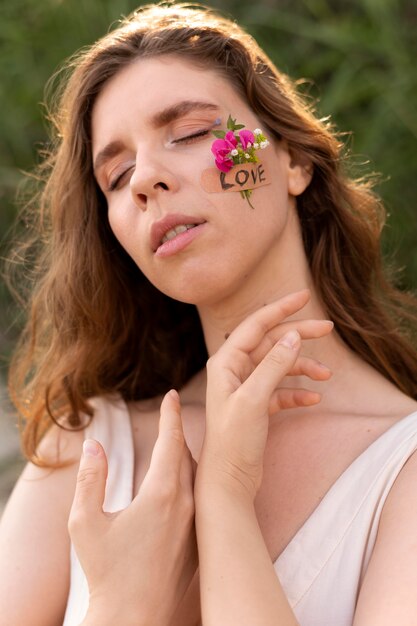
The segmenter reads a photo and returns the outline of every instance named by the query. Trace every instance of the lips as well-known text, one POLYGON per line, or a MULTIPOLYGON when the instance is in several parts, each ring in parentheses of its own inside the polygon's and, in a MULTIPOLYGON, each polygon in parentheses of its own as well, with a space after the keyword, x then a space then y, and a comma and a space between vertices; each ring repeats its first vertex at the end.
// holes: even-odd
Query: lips
POLYGON ((168 231, 180 225, 187 225, 191 224, 198 225, 203 223, 207 220, 193 216, 181 214, 171 214, 158 221, 153 223, 150 233, 150 239, 152 251, 155 252, 161 244, 163 238, 168 231))

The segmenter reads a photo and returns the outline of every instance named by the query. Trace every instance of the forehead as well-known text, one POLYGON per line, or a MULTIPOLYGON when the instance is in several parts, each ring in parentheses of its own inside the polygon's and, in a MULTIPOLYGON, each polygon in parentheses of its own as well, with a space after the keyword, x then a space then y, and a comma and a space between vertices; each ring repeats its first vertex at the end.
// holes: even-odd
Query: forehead
POLYGON ((116 131, 133 113, 142 125, 148 125, 155 113, 180 101, 193 100, 212 102, 225 111, 233 113, 244 106, 233 85, 220 73, 212 69, 202 69, 185 60, 170 56, 147 59, 140 59, 125 67, 105 84, 94 105, 92 117, 92 127, 93 143, 106 139, 111 128, 116 131))

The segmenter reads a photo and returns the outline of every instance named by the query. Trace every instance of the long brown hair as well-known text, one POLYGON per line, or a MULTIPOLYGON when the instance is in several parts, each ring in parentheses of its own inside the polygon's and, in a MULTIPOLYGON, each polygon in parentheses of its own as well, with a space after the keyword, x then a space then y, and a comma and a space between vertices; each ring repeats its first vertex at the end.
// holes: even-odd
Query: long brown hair
POLYGON ((231 82, 272 135, 286 140, 291 151, 305 156, 314 166, 313 180, 297 202, 305 247, 314 281, 329 316, 345 343, 409 396, 417 397, 417 354, 412 342, 417 320, 415 299, 395 289, 384 277, 381 264, 380 235, 386 215, 369 182, 348 177, 343 146, 328 123, 316 119, 311 103, 301 96, 287 76, 278 71, 254 40, 235 24, 205 8, 174 4, 170 6, 149 5, 135 12, 116 29, 69 61, 70 76, 58 93, 55 106, 50 111, 54 134, 51 152, 41 166, 42 189, 32 202, 29 210, 37 217, 35 274, 27 322, 10 369, 10 392, 25 423, 21 440, 25 455, 40 464, 35 448, 54 419, 72 428, 84 428, 80 415, 93 416, 88 403, 89 397, 117 392, 127 401, 157 396, 172 387, 180 388, 193 374, 204 366, 207 355, 196 307, 169 299, 149 283, 115 238, 108 224, 105 200, 95 181, 92 169, 90 124, 93 105, 104 84, 123 67, 139 58, 174 54, 205 68, 216 69, 231 82))

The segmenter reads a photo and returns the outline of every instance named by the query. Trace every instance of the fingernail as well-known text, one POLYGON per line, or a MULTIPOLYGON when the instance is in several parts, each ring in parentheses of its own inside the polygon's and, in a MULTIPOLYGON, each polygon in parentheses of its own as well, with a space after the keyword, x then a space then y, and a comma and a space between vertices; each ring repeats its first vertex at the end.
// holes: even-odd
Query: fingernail
POLYGON ((175 389, 171 389, 168 395, 172 397, 173 399, 177 400, 179 399, 179 395, 177 391, 175 389))
POLYGON ((98 455, 100 451, 99 447, 95 441, 91 439, 88 439, 83 442, 83 454, 86 456, 96 456, 98 455))
POLYGON ((300 337, 299 333, 295 330, 290 330, 292 331, 287 332, 279 341, 278 343, 285 346, 286 347, 291 349, 294 350, 298 349, 298 348, 300 344, 300 337))

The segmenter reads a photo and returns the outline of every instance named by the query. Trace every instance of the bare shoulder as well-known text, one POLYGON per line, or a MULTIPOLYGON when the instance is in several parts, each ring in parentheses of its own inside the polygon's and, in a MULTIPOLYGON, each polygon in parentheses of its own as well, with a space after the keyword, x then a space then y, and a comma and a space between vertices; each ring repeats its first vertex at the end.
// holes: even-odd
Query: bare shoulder
POLYGON ((408 459, 399 473, 385 502, 379 526, 377 538, 372 556, 366 573, 359 597, 354 626, 390 626, 394 624, 413 624, 417 613, 417 597, 415 593, 417 586, 417 544, 416 539, 417 517, 417 450, 408 459))
POLYGON ((25 498, 30 497, 30 501, 34 501, 38 498, 45 498, 44 505, 51 509, 55 514, 70 507, 75 489, 75 483, 84 437, 84 431, 73 431, 65 430, 54 424, 45 435, 38 447, 38 452, 41 458, 49 464, 64 463, 65 467, 40 467, 30 462, 25 467, 16 485, 6 509, 10 506, 24 493, 25 498), (42 495, 48 493, 48 498, 42 495), (53 500, 49 499, 53 494, 53 500))
POLYGON ((69 587, 70 561, 70 543, 67 528, 67 521, 74 493, 77 473, 84 435, 83 431, 69 432, 53 425, 45 436, 38 448, 40 455, 52 462, 69 462, 66 467, 55 469, 39 467, 31 463, 27 463, 6 506, 0 525, 0 626, 11 626, 23 624, 27 626, 57 626, 62 623, 69 587))

